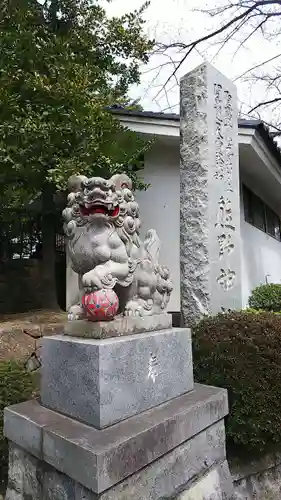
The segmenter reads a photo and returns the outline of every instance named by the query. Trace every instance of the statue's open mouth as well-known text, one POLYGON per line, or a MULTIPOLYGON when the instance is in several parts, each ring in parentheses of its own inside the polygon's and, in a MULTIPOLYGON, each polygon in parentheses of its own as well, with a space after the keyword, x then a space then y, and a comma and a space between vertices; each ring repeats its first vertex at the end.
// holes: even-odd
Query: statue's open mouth
POLYGON ((87 216, 100 214, 105 215, 111 217, 117 217, 119 214, 119 207, 117 204, 116 206, 111 208, 112 207, 102 204, 94 204, 89 206, 81 205, 80 208, 81 213, 83 216, 87 216))

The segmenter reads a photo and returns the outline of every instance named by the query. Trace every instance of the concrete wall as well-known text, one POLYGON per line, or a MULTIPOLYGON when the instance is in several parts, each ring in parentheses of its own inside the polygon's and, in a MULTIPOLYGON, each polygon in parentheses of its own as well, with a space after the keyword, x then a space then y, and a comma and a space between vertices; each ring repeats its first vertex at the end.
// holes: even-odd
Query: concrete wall
MULTIPOLYGON (((249 295, 254 287, 267 282, 272 283, 281 283, 281 242, 275 239, 261 230, 246 222, 244 218, 243 197, 241 193, 241 240, 242 262, 242 298, 243 308, 247 305, 249 295)), ((253 181, 251 184, 247 178, 247 185, 252 191, 263 199, 273 210, 275 209, 270 200, 269 194, 265 193, 262 194, 253 181)))
POLYGON ((179 150, 178 145, 156 143, 148 154, 145 163, 145 168, 143 174, 146 183, 152 184, 147 191, 137 193, 136 197, 140 207, 140 213, 142 224, 141 234, 143 238, 148 229, 155 228, 162 243, 160 255, 160 263, 169 267, 174 283, 174 287, 168 309, 171 311, 180 311, 180 203, 179 150))

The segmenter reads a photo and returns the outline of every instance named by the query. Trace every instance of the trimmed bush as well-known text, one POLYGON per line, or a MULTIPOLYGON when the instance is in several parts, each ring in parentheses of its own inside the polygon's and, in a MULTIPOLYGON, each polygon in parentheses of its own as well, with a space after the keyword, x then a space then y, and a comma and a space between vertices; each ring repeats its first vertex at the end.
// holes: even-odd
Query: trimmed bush
POLYGON ((0 361, 0 492, 4 487, 7 475, 8 459, 8 450, 7 441, 3 435, 3 425, 4 407, 21 402, 30 399, 33 393, 34 387, 32 375, 26 371, 22 363, 11 361, 0 361))
POLYGON ((277 312, 281 312, 281 284, 265 284, 257 287, 253 290, 249 299, 249 304, 250 308, 267 311, 277 312))
POLYGON ((193 348, 195 381, 228 389, 230 412, 226 425, 228 450, 240 455, 262 453, 269 451, 281 443, 281 316, 267 312, 232 312, 203 319, 198 325, 193 328, 193 348))

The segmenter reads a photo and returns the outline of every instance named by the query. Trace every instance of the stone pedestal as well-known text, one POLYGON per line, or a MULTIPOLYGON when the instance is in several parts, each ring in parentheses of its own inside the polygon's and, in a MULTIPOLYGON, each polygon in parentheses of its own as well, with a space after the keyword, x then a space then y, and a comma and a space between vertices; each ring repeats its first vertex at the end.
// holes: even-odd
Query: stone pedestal
POLYGON ((128 335, 131 335, 139 333, 146 333, 166 329, 172 327, 172 315, 167 313, 163 313, 157 315, 140 317, 124 316, 120 315, 115 318, 114 321, 105 321, 93 322, 85 320, 67 322, 64 329, 64 334, 68 336, 97 339, 103 339, 128 335))
MULTIPOLYGON (((228 411, 226 391, 193 383, 190 330, 167 328, 162 330, 110 338, 89 338, 89 329, 86 338, 60 335, 43 339, 41 399, 27 402, 7 408, 4 417, 5 434, 10 443, 10 458, 9 481, 6 500, 129 500, 198 499, 198 491, 204 492, 204 499, 229 500, 232 494, 232 484, 226 460, 224 418, 228 411)), ((116 322, 116 330, 121 328, 116 322)))
POLYGON ((91 500, 95 499, 110 500, 144 500, 170 498, 188 489, 195 479, 210 473, 214 474, 219 487, 224 494, 224 498, 231 498, 231 480, 226 462, 224 424, 223 419, 227 412, 227 391, 196 384, 194 390, 169 402, 130 418, 104 430, 98 430, 45 408, 36 401, 19 404, 5 410, 5 434, 11 442, 9 486, 6 499, 59 500, 91 500))
POLYGON ((161 331, 101 340, 76 338, 64 336, 45 337, 42 352, 41 402, 44 406, 99 428, 102 428, 124 419, 190 391, 193 387, 193 374, 191 348, 191 336, 188 329, 171 329, 161 331))

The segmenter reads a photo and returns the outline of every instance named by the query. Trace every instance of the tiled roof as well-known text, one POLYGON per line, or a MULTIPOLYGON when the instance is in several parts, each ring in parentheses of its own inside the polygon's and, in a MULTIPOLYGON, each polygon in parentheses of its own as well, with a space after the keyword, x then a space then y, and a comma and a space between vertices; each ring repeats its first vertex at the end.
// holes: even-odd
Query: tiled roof
MULTIPOLYGON (((238 119, 238 128, 249 128, 257 130, 260 135, 266 144, 268 148, 275 157, 281 166, 281 151, 269 130, 269 129, 261 120, 247 119, 238 119)), ((122 115, 137 117, 141 118, 142 117, 166 120, 171 121, 180 121, 180 115, 175 113, 164 113, 160 112, 146 111, 128 110, 124 108, 116 106, 116 107, 111 108, 113 112, 117 114, 122 115)))
POLYGON ((276 141, 273 134, 271 134, 269 128, 262 120, 246 119, 238 119, 238 126, 242 128, 251 128, 257 130, 260 135, 266 144, 268 148, 277 160, 281 167, 281 150, 276 141))
POLYGON ((179 121, 180 117, 179 114, 173 113, 167 113, 148 111, 143 111, 131 110, 120 107, 115 106, 110 109, 114 112, 114 113, 122 115, 127 115, 135 117, 142 117, 158 119, 172 120, 179 121))

